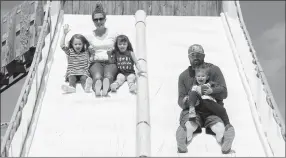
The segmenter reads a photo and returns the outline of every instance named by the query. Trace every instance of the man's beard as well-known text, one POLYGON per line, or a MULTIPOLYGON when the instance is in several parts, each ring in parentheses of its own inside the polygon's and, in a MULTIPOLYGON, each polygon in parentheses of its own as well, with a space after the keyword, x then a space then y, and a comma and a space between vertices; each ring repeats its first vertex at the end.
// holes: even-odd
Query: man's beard
POLYGON ((191 63, 191 65, 193 69, 198 68, 204 63, 204 60, 197 59, 195 60, 191 63))

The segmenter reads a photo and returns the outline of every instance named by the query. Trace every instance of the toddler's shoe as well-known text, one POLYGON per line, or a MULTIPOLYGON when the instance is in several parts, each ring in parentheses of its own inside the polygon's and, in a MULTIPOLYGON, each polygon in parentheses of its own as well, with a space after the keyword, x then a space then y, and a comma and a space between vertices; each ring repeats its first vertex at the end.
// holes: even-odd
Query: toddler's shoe
POLYGON ((93 82, 91 78, 89 76, 86 80, 84 90, 86 93, 90 93, 91 92, 92 82, 93 82))
POLYGON ((116 92, 118 87, 118 84, 119 83, 115 82, 111 84, 110 87, 112 92, 116 92))
POLYGON ((68 85, 62 85, 61 87, 64 92, 67 93, 75 93, 76 92, 76 88, 68 85))

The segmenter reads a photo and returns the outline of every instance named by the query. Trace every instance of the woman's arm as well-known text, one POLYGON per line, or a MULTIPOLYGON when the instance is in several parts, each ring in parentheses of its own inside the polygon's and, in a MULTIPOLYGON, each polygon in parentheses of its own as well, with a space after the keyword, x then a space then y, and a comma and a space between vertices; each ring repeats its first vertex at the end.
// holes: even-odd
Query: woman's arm
POLYGON ((89 56, 89 61, 91 64, 94 60, 94 54, 95 52, 92 45, 91 44, 88 48, 89 56))
POLYGON ((116 63, 116 55, 114 50, 109 50, 107 51, 109 63, 113 63, 112 64, 116 63))

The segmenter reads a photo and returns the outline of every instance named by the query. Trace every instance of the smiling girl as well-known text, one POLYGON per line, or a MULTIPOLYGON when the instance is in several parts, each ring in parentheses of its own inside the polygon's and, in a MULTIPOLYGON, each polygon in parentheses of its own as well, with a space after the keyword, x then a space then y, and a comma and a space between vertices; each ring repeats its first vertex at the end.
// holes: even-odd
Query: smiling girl
POLYGON ((90 76, 89 71, 89 53, 86 49, 90 46, 87 40, 83 35, 79 34, 77 34, 73 35, 69 42, 68 46, 65 45, 65 40, 67 33, 70 31, 68 23, 64 27, 64 32, 61 41, 61 45, 60 45, 62 49, 66 54, 67 55, 68 65, 66 73, 66 79, 69 83, 69 85, 62 85, 62 88, 64 92, 68 93, 72 93, 76 91, 76 84, 78 80, 80 81, 83 88, 84 88, 85 92, 90 92, 91 87, 92 83, 92 79, 88 76, 90 76))

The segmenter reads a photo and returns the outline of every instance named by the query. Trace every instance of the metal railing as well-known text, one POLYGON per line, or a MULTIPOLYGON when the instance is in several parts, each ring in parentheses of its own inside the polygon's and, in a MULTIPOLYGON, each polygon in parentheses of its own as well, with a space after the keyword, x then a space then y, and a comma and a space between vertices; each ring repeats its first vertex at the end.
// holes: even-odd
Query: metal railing
POLYGON ((244 84, 247 95, 250 102, 250 106, 252 114, 260 139, 266 150, 268 155, 272 155, 274 156, 281 155, 285 155, 285 150, 283 146, 285 145, 285 125, 284 120, 279 110, 271 92, 270 88, 264 73, 256 55, 256 53, 251 42, 251 40, 245 25, 244 22, 239 3, 239 1, 230 1, 225 3, 224 7, 225 19, 231 33, 231 40, 233 40, 235 44, 235 53, 237 56, 241 69, 243 69, 242 76, 245 76, 244 84))
POLYGON ((146 13, 142 10, 138 10, 135 15, 136 22, 135 27, 136 25, 136 47, 138 59, 138 64, 139 62, 140 66, 145 73, 144 74, 140 74, 137 80, 138 93, 137 94, 137 103, 136 114, 137 118, 136 127, 136 156, 139 157, 149 157, 151 153, 151 149, 150 126, 150 112, 149 97, 147 68, 146 53, 146 36, 145 29, 146 25, 145 23, 146 17, 146 13))
POLYGON ((250 49, 250 51, 252 54, 253 60, 253 64, 256 64, 257 66, 256 70, 257 72, 257 77, 260 78, 261 82, 263 85, 266 91, 265 91, 267 96, 266 101, 267 99, 268 104, 276 113, 277 114, 273 114, 273 116, 276 122, 281 129, 282 136, 284 139, 285 141, 285 121, 282 116, 280 111, 274 98, 268 83, 264 72, 256 54, 256 52, 253 46, 252 42, 243 19, 242 13, 240 7, 240 5, 238 1, 235 1, 236 9, 237 7, 237 12, 241 26, 242 29, 246 38, 246 40, 250 49))
MULTIPOLYGON (((10 122, 2 142, 1 143, 1 157, 8 157, 9 155, 9 150, 11 146, 11 143, 16 132, 21 123, 22 113, 23 109, 25 106, 27 102, 29 94, 31 89, 32 83, 35 77, 38 78, 38 74, 35 72, 37 72, 39 63, 41 59, 42 54, 42 50, 44 43, 45 38, 47 35, 47 29, 49 24, 49 19, 47 19, 52 17, 47 15, 49 15, 50 7, 50 1, 47 1, 46 7, 45 8, 45 12, 44 19, 40 34, 38 40, 33 61, 26 79, 22 89, 16 105, 10 122)), ((26 134, 22 137, 26 137, 27 133, 26 131, 26 134)), ((38 89, 37 87, 36 92, 36 94, 38 89)))
MULTIPOLYGON (((53 58, 56 47, 57 46, 60 29, 62 25, 63 14, 64 14, 62 10, 60 8, 57 13, 57 18, 54 29, 53 34, 50 34, 50 43, 46 59, 43 63, 41 63, 43 67, 42 71, 39 76, 41 76, 40 80, 38 84, 38 88, 39 88, 37 92, 36 104, 33 110, 32 119, 32 120, 29 124, 30 129, 29 127, 28 131, 30 135, 25 137, 24 141, 24 145, 22 147, 21 153, 21 157, 24 157, 28 155, 30 150, 31 145, 34 137, 36 126, 37 128, 37 123, 41 109, 43 99, 45 95, 46 89, 46 85, 48 81, 49 71, 50 73, 52 62, 53 64, 53 58)), ((52 31, 53 30, 49 31, 52 32, 52 31)), ((53 6, 52 4, 51 7, 53 6)))
POLYGON ((245 72, 244 74, 243 64, 242 64, 238 54, 237 48, 235 44, 234 38, 232 35, 231 28, 230 30, 230 25, 224 13, 221 13, 221 16, 224 28, 226 32, 226 35, 228 39, 235 61, 236 65, 238 69, 238 72, 242 82, 242 84, 246 94, 250 109, 251 109, 252 117, 256 127, 257 133, 262 143, 266 156, 272 156, 270 148, 267 142, 267 140, 264 136, 261 124, 259 123, 257 110, 255 108, 255 102, 252 96, 250 87, 247 81, 247 78, 245 72))

